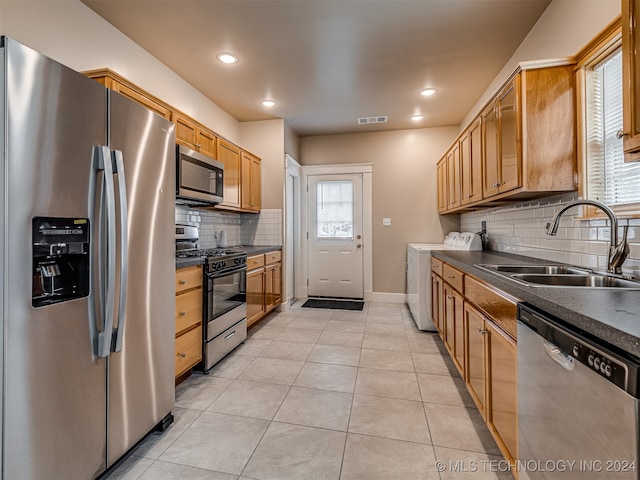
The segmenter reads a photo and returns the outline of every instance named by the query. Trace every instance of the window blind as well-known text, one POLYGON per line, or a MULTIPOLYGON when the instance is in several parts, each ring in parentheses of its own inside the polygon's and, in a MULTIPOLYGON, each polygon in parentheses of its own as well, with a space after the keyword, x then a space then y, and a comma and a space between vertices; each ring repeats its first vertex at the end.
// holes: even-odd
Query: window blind
POLYGON ((617 132, 623 128, 622 57, 621 49, 619 49, 589 70, 586 79, 587 155, 587 179, 588 185, 587 194, 588 198, 599 201, 611 206, 640 203, 640 163, 624 163, 623 141, 617 137, 617 132))

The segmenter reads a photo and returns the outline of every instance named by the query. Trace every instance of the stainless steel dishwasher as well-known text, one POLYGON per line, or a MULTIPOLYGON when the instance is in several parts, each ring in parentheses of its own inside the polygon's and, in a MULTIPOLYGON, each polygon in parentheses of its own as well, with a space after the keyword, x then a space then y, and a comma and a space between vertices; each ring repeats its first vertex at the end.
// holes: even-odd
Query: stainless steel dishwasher
POLYGON ((563 479, 638 479, 638 379, 640 360, 569 326, 560 320, 525 304, 519 304, 517 329, 518 347, 518 396, 519 460, 520 480, 563 479))

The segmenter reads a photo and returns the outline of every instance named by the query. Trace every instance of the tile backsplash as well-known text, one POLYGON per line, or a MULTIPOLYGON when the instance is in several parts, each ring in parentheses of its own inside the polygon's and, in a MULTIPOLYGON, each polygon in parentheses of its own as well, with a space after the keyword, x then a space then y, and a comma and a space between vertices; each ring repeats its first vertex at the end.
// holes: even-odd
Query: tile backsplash
POLYGON ((264 209, 258 214, 244 214, 232 212, 224 212, 191 208, 176 204, 175 213, 175 223, 199 226, 200 235, 199 248, 214 248, 220 245, 221 232, 225 232, 228 246, 239 245, 282 245, 282 209, 264 209))
MULTIPOLYGON (((546 235, 546 225, 563 203, 577 199, 577 193, 573 192, 507 206, 461 214, 460 219, 460 230, 476 232, 481 231, 481 222, 486 220, 488 248, 492 250, 506 252, 566 263, 587 268, 606 269, 610 235, 610 227, 607 219, 587 220, 579 219, 580 206, 570 210, 561 217, 560 225, 556 237, 546 235)), ((620 226, 629 225, 628 240, 630 247, 630 254, 623 266, 623 272, 640 278, 640 219, 619 219, 620 226)), ((619 228, 619 238, 622 239, 622 229, 619 228)))

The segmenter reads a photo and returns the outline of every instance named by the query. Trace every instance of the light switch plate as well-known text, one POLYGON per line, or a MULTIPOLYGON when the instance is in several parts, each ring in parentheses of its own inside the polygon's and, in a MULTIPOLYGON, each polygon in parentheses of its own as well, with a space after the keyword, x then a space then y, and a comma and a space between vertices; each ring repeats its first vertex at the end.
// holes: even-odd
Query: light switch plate
POLYGON ((386 216, 383 220, 382 225, 385 226, 391 226, 391 218, 387 217, 386 216))

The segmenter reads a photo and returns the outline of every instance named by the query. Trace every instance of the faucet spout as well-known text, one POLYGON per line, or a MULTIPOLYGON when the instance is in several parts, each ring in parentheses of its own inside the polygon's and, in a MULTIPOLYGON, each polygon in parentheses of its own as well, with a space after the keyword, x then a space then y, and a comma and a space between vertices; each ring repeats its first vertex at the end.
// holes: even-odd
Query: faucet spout
POLYGON ((610 243, 607 270, 611 273, 622 274, 621 266, 628 255, 629 249, 626 238, 626 231, 623 239, 618 245, 618 220, 612 209, 605 205, 596 201, 584 199, 570 202, 562 206, 546 226, 546 235, 556 236, 561 216, 572 207, 580 205, 588 205, 593 206, 603 211, 609 219, 611 228, 610 243))

